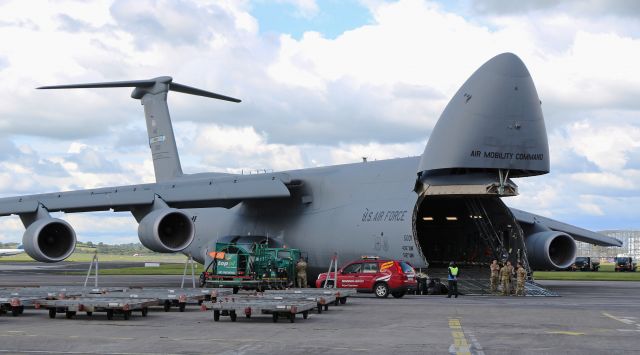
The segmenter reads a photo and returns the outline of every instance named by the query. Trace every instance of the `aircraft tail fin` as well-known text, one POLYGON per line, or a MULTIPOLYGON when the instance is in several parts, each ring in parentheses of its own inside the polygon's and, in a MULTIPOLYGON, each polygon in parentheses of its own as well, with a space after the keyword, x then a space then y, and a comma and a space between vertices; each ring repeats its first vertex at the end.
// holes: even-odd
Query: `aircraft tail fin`
POLYGON ((241 102, 241 100, 188 86, 172 82, 173 78, 166 76, 154 78, 155 79, 126 81, 93 83, 49 86, 40 87, 37 89, 63 89, 86 88, 104 88, 133 87, 132 98, 140 100, 144 108, 150 148, 152 153, 156 181, 159 182, 173 179, 183 175, 167 103, 167 91, 173 91, 200 96, 234 102, 241 102))

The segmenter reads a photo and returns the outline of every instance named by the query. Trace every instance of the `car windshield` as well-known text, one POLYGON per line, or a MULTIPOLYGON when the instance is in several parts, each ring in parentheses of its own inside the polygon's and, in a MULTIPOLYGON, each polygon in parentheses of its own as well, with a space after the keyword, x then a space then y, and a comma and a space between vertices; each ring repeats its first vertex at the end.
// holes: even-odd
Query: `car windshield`
POLYGON ((415 272, 412 266, 405 262, 400 262, 401 267, 403 272, 406 273, 415 273, 415 272))
POLYGON ((617 263, 621 264, 622 263, 626 263, 628 262, 628 258, 626 257, 618 257, 617 259, 617 263))

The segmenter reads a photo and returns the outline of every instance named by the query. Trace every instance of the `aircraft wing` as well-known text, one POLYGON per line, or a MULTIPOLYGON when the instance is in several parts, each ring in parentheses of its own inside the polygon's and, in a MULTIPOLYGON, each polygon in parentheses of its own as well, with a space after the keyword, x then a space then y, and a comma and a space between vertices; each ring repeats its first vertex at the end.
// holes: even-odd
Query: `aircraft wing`
POLYGON ((614 246, 621 247, 623 243, 620 240, 574 226, 548 218, 513 208, 510 208, 514 216, 519 223, 530 224, 540 223, 552 230, 563 232, 568 234, 578 241, 584 242, 600 246, 614 246))
POLYGON ((291 196, 286 184, 292 182, 287 174, 276 173, 273 174, 218 176, 206 178, 188 179, 157 183, 91 189, 3 198, 0 199, 0 216, 33 213, 37 211, 39 205, 44 206, 48 212, 78 212, 111 210, 118 211, 126 211, 136 206, 152 205, 157 194, 169 207, 179 208, 232 207, 245 200, 272 198, 285 198, 291 196))

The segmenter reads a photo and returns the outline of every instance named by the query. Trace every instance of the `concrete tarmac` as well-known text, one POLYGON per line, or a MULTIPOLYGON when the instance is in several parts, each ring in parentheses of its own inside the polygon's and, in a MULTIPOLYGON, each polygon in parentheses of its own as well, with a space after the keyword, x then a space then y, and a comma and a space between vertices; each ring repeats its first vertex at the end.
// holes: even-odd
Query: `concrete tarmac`
MULTIPOLYGON (((215 323, 211 312, 201 312, 195 304, 182 313, 174 311, 166 313, 158 309, 150 311, 147 318, 135 313, 128 322, 117 316, 109 322, 104 313, 96 313, 91 317, 81 314, 71 321, 59 314, 56 319, 49 319, 46 310, 27 309, 20 317, 0 316, 0 353, 95 354, 299 354, 367 353, 474 354, 636 354, 640 351, 640 282, 609 282, 547 281, 541 283, 563 297, 533 297, 465 296, 449 299, 443 296, 406 296, 401 299, 378 299, 371 295, 361 294, 349 300, 346 305, 331 308, 321 314, 312 314, 305 320, 298 318, 294 324, 284 320, 274 324, 269 316, 254 315, 250 320, 240 316, 234 324, 226 317, 215 323)), ((105 276, 100 278, 100 286, 142 285, 175 287, 179 285, 181 276, 105 276)), ((85 279, 77 276, 12 274, 0 271, 0 286, 26 280, 44 285, 78 284, 85 279)))

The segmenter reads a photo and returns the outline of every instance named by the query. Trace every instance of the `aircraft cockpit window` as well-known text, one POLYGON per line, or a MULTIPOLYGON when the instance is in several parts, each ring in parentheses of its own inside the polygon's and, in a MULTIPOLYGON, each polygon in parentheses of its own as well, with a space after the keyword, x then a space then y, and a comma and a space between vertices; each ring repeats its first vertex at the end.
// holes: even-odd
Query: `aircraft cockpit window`
POLYGON ((378 263, 367 263, 363 264, 363 273, 377 273, 378 271, 378 263))
POLYGON ((356 273, 360 273, 361 271, 362 264, 358 263, 354 264, 352 264, 348 266, 343 269, 343 274, 349 274, 356 273))

